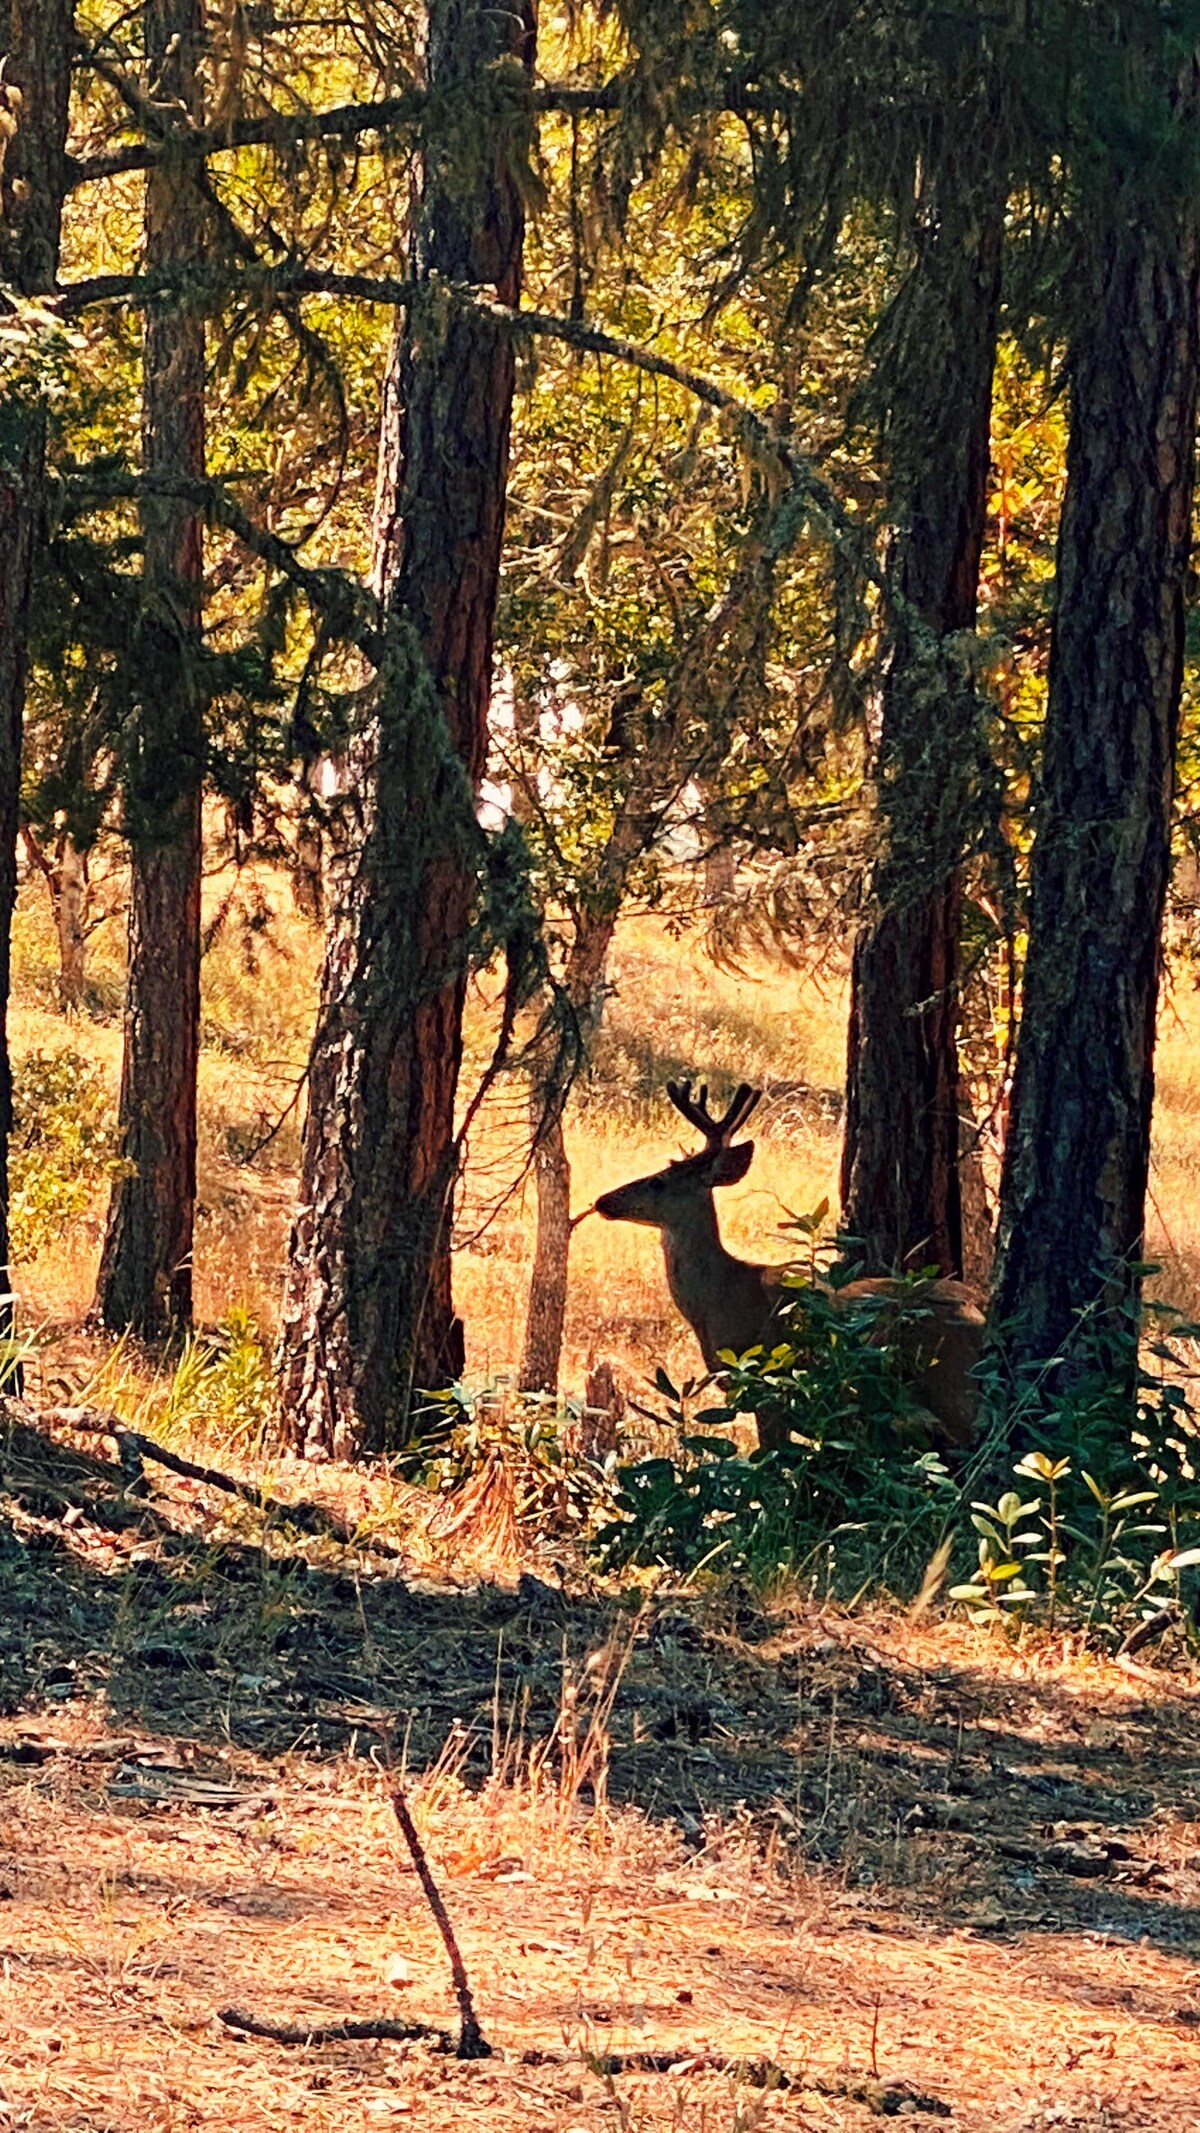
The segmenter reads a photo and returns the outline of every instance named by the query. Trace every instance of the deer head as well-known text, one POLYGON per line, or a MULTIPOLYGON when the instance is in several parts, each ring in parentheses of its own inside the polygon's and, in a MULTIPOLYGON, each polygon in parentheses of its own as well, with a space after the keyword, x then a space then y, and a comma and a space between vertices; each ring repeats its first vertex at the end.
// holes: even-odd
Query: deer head
POLYGON ((714 1187, 736 1183, 745 1176, 754 1155, 753 1141, 731 1146, 734 1136, 745 1126, 762 1095, 746 1083, 739 1086, 722 1118, 714 1118, 708 1108, 708 1087, 701 1086, 698 1100, 693 1100, 690 1081, 666 1084, 670 1101, 686 1120, 704 1135, 706 1146, 699 1154, 672 1162, 664 1168, 599 1197, 595 1210, 610 1220, 621 1220, 668 1230, 695 1217, 698 1206, 708 1199, 714 1187))

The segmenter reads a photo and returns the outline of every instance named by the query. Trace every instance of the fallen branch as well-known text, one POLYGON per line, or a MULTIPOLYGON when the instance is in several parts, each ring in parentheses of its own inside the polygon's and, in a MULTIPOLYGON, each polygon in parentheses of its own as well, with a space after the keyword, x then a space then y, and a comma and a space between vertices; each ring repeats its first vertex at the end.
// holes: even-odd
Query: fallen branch
POLYGON ((1138 1625, 1125 1637, 1116 1655, 1119 1660, 1131 1657, 1164 1634, 1170 1628, 1183 1621, 1182 1609, 1172 1603, 1138 1625))
POLYGON ((288 2045, 303 2046, 336 2042, 374 2040, 396 2041, 433 2040, 445 2052, 452 2050, 452 2039, 446 2031, 428 2024, 381 2018, 324 2025, 278 2024, 265 2021, 237 2008, 218 2009, 217 2018, 225 2027, 288 2045))
POLYGON ((484 2037, 476 2015, 465 1965, 445 1906, 432 1874, 421 1840, 412 1819, 403 1791, 396 1785, 391 1792, 391 1803, 403 1834, 424 1892, 447 1951, 455 1994, 460 2011, 460 2033, 455 2056, 465 2061, 493 2056, 493 2048, 484 2037))
POLYGON ((459 2035, 456 2044, 445 2030, 428 2024, 383 2018, 346 2021, 327 2025, 271 2023, 232 2007, 218 2011, 218 2020, 227 2027, 287 2045, 305 2046, 338 2041, 431 2039, 442 2050, 462 2060, 478 2060, 493 2056, 493 2049, 480 2028, 463 1959, 452 1926, 402 1790, 396 1785, 391 1792, 391 1802, 424 1892, 447 1951, 460 2017, 459 2035))
POLYGON ((355 1531, 335 1513, 308 1502, 291 1503, 269 1496, 251 1484, 172 1452, 150 1437, 122 1425, 115 1415, 99 1409, 62 1407, 45 1410, 42 1420, 103 1433, 114 1439, 128 1493, 139 1494, 144 1485, 143 1462, 148 1461, 186 1478, 230 1495, 269 1516, 273 1515, 308 1534, 331 1538, 346 1546, 362 1546, 394 1557, 401 1553, 375 1536, 357 1537, 355 1531))

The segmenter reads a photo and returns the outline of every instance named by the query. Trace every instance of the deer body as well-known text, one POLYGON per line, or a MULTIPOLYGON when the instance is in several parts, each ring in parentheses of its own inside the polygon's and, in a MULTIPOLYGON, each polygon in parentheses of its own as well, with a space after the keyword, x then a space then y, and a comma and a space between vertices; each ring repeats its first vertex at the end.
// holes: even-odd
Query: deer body
POLYGON ((742 1260, 727 1251, 721 1241, 711 1196, 696 1225, 682 1234, 677 1227, 664 1226, 661 1231, 668 1286, 674 1303, 693 1328, 709 1370, 717 1368, 721 1351, 741 1353, 763 1339, 769 1321, 785 1293, 774 1271, 742 1260), (748 1341, 740 1338, 748 1325, 758 1328, 748 1341))
MULTIPOLYGON (((694 1104, 688 1083, 667 1086, 674 1105, 706 1135, 706 1150, 604 1195, 595 1204, 600 1215, 658 1228, 662 1239, 668 1284, 674 1302, 694 1330, 708 1369, 718 1369, 722 1352, 740 1354, 771 1341, 773 1322, 782 1305, 799 1293, 783 1280, 785 1271, 737 1259, 721 1242, 713 1195, 715 1187, 736 1182, 746 1174, 755 1149, 752 1142, 730 1145, 760 1098, 744 1084, 721 1121, 708 1115, 706 1089, 694 1104)), ((836 1289, 819 1286, 836 1309, 848 1309, 869 1299, 895 1299, 898 1308, 894 1316, 881 1307, 869 1337, 878 1345, 894 1345, 929 1418, 929 1437, 944 1448, 963 1448, 972 1441, 979 1404, 973 1373, 982 1353, 985 1316, 963 1283, 939 1278, 920 1292, 918 1316, 899 1307, 912 1301, 910 1287, 893 1278, 865 1278, 836 1289)), ((787 1430, 779 1416, 759 1415, 759 1440, 765 1447, 786 1440, 787 1430)))

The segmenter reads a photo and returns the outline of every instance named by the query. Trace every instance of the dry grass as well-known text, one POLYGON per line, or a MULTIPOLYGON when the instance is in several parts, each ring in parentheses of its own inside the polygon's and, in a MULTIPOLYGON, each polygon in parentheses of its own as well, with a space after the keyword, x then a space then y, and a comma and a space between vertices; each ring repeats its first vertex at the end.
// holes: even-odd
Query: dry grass
MULTIPOLYGON (((692 1143, 659 1092, 668 1071, 746 1077, 769 1090, 756 1122, 757 1160, 744 1184, 722 1195, 723 1231, 734 1250, 769 1261, 788 1258, 787 1215, 836 1198, 846 985, 752 962, 741 973, 714 969, 696 936, 673 938, 663 923, 643 917, 622 926, 613 959, 614 991, 595 1070, 577 1090, 566 1122, 576 1208, 692 1143)), ((251 872, 239 886, 220 874, 206 885, 208 917, 230 905, 205 965, 196 1293, 200 1322, 214 1325, 234 1305, 246 1306, 268 1333, 273 1328, 294 1188, 302 1103, 251 1163, 245 1158, 286 1107, 302 1074, 319 966, 319 939, 277 877, 251 872)), ((519 1183, 526 1131, 523 1087, 508 1082, 485 1107, 472 1137, 455 1274, 473 1373, 504 1377, 517 1365, 532 1253, 534 1201, 531 1181, 519 1183)), ((697 1353, 666 1292, 659 1245, 652 1233, 593 1219, 575 1233, 563 1381, 578 1393, 590 1362, 603 1356, 634 1382, 662 1361, 676 1378, 695 1372, 697 1353)), ((1200 999, 1186 972, 1163 1003, 1158 1053, 1158 1092, 1148 1249, 1163 1264, 1160 1291, 1192 1313, 1200 1313, 1200 999)), ((53 943, 40 883, 23 891, 16 935, 15 1053, 73 1042, 102 1063, 115 1093, 119 1075, 121 958, 118 921, 109 921, 93 945, 91 969, 100 1014, 72 1030, 53 1009, 53 943)), ((59 1329, 76 1327, 91 1303, 102 1227, 100 1204, 20 1274, 31 1318, 59 1329)), ((466 1086, 491 1050, 494 1004, 483 987, 471 996, 466 1086)))
POLYGON ((618 1599, 510 1575, 507 1589, 472 1576, 459 1533, 440 1550, 382 1476, 276 1464, 272 1487, 386 1527, 393 1557, 296 1531, 168 1474, 131 1500, 101 1444, 65 1426, 33 1431, 13 1412, 0 1445, 0 1580, 0 2025, 0 2124, 109 2133, 223 2124, 233 2133, 263 2133, 296 2121, 336 2133, 394 2119, 535 2133, 740 2133, 771 2124, 862 2132, 879 2114, 922 2099, 968 2133, 1186 2133, 1200 2092, 1200 1803, 1196 1791, 1194 1683, 1134 1677, 1064 1642, 1029 1637, 1015 1650, 960 1623, 909 1624, 893 1614, 786 1604, 762 1611, 732 1592, 618 1599), (400 1767, 468 1963, 481 2022, 501 2056, 467 2067, 416 2044, 336 2044, 290 2049, 223 2030, 216 2011, 233 2003, 271 2021, 326 2023, 382 2015, 454 2027, 444 1954, 386 1807, 387 1765, 400 1767), (674 2071, 604 2073, 603 2054, 652 2052, 674 2071), (729 2068, 749 2059, 783 2066, 790 2086, 762 2089, 729 2068), (1069 1863, 1079 1842, 1094 1863, 1082 1877, 1069 1863))
MULTIPOLYGON (((495 1677, 476 1667, 480 1720, 458 1722, 409 1788, 426 1847, 454 1919, 494 2059, 464 2066, 420 2044, 341 2043, 292 2049, 230 2033, 215 2014, 231 2004, 272 2022, 325 2024, 379 2015, 455 2026, 444 1955, 364 1745, 404 1724, 403 1686, 343 1729, 341 1753, 247 1750, 232 1704, 224 1744, 205 1726, 163 1726, 161 1689, 128 1674, 100 1695, 69 1674, 0 1734, 4 1946, 0 1976, 0 2121, 15 2127, 114 2133, 213 2125, 254 2133, 296 2122, 333 2133, 396 2120, 515 2133, 748 2133, 757 2126, 825 2127, 855 2133, 916 2100, 968 2133, 1191 2133, 1200 2085, 1200 1947, 1186 1907, 1200 1889, 1200 1828, 1186 1802, 1192 1714, 1098 1663, 1045 1648, 1014 1658, 959 1626, 910 1630, 888 1617, 746 1624, 756 1643, 698 1615, 682 1649, 679 1614, 617 1622, 588 1652, 564 1621, 562 1640, 579 1654, 543 1719, 520 1693, 522 1640, 538 1642, 536 1618, 517 1610, 506 1628, 485 1600, 495 1677), (797 1684, 775 1713, 786 1757, 765 1825, 732 1802, 698 1817, 610 1803, 609 1776, 625 1784, 649 1681, 694 1693, 721 1654, 764 1679, 764 1662, 797 1684), (1068 1805, 1073 1787, 1093 1789, 1093 1816, 1116 1821, 1139 1868, 1125 1886, 1078 1884, 1037 1866, 1038 1789, 1068 1805), (704 2058, 781 2065, 790 2085, 762 2088, 704 2058), (605 2073, 604 2054, 665 2054, 672 2071, 605 2073), (912 1833, 912 1794, 955 1811, 912 1833)), ((377 1587, 358 1664, 438 1677, 468 1618, 450 1595, 416 1622, 377 1587)), ((685 1786, 704 1788, 712 1749, 676 1748, 685 1786)), ((255 1678, 258 1710, 286 1707, 278 1663, 255 1678)), ((736 1780, 739 1744, 710 1736, 736 1780)))
MULTIPOLYGON (((697 942, 670 940, 660 925, 641 919, 623 928, 614 958, 615 991, 597 1069, 573 1103, 567 1126, 575 1206, 586 1206, 608 1187, 690 1145, 689 1134, 658 1094, 664 1070, 743 1076, 764 1083, 770 1092, 755 1124, 760 1153, 748 1181, 722 1199, 726 1233, 734 1249, 769 1259, 790 1256, 780 1222, 835 1192, 844 998, 836 982, 823 991, 760 964, 738 975, 714 970, 697 942), (654 1001, 652 1039, 647 1037, 646 1000, 654 1001)), ((319 961, 319 941, 276 879, 249 877, 205 963, 196 1293, 200 1322, 214 1324, 234 1305, 246 1305, 266 1330, 273 1327, 298 1155, 300 1106, 251 1164, 244 1158, 288 1104, 303 1068, 319 961), (248 922, 265 901, 274 909, 269 930, 248 922)), ((524 1155, 524 1090, 510 1083, 485 1108, 472 1139, 455 1276, 474 1373, 504 1375, 518 1362, 535 1220, 532 1184, 517 1184, 524 1155)), ((565 1383, 578 1392, 590 1360, 603 1355, 634 1379, 661 1360, 681 1375, 695 1371, 695 1351, 667 1296, 656 1238, 596 1220, 583 1224, 575 1238, 564 1366, 565 1383)), ((39 883, 23 891, 17 934, 13 1052, 75 1044, 103 1065, 115 1097, 120 1065, 120 945, 115 921, 99 935, 90 966, 101 1015, 72 1028, 53 1006, 53 943, 39 883)), ((102 1231, 100 1203, 19 1275, 32 1320, 62 1330, 79 1325, 91 1302, 102 1231)), ((482 990, 471 999, 467 1082, 489 1051, 495 1016, 482 990)), ((210 917, 229 895, 229 880, 217 875, 206 890, 210 917)))

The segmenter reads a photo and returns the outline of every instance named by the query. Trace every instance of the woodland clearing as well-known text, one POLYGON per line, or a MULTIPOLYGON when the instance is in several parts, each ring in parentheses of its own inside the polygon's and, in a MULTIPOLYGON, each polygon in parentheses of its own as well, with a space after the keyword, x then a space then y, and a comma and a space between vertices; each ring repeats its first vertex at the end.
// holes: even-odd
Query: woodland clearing
MULTIPOLYGON (((427 1533, 428 1500, 375 1468, 310 1467, 189 1397, 180 1375, 83 1327, 101 1226, 98 1206, 21 1275, 43 1329, 26 1390, 50 1417, 34 1435, 13 1408, 6 1443, 2 1732, 3 2111, 13 2126, 102 2129, 414 2123, 540 2129, 863 2127, 895 2112, 972 2129, 1190 2129, 1200 2088, 1200 1784, 1192 1671, 1102 1661, 1070 1637, 1002 1636, 868 1602, 848 1612, 810 1591, 755 1598, 732 1584, 601 1583, 549 1538, 427 1533), (452 2020, 446 1957, 386 1805, 386 1769, 402 1769, 496 2058, 466 2065, 413 2041, 285 2046, 221 2028, 230 2004, 272 2021, 452 2020), (287 1502, 300 1496, 359 1535, 306 1534, 187 1480, 155 1472, 148 1500, 126 1498, 110 1440, 53 1418, 54 1404, 94 1400, 287 1502), (782 2069, 756 2087, 739 2062, 782 2069)), ((663 1065, 726 1063, 788 1093, 767 1103, 756 1164, 725 1220, 739 1248, 771 1257, 779 1209, 812 1208, 836 1167, 839 990, 780 970, 729 974, 643 918, 624 929, 606 1043, 568 1126, 578 1205, 661 1153, 674 1129, 642 1093, 663 1065)), ((210 1325, 239 1304, 268 1322, 296 1149, 291 1120, 251 1167, 236 1160, 286 1103, 312 981, 311 935, 282 901, 268 929, 229 922, 207 958, 198 1294, 210 1325)), ((596 1222, 578 1232, 567 1343, 567 1385, 601 1352, 633 1389, 658 1361, 696 1368, 665 1294, 656 1238, 596 1222)), ((1164 1283, 1188 1296, 1198 1093, 1188 1082, 1191 994, 1180 990, 1163 1010, 1156 1199, 1177 1254, 1164 1283)), ((512 1369, 528 1261, 528 1213, 516 1197, 458 1260, 479 1373, 512 1369)), ((79 1047, 117 1074, 118 1030, 102 1001, 120 973, 94 954, 95 1018, 67 1024, 48 1005, 51 940, 27 891, 14 1022, 17 1048, 79 1047)), ((498 1103, 468 1183, 468 1221, 500 1174, 507 1120, 498 1103)))

